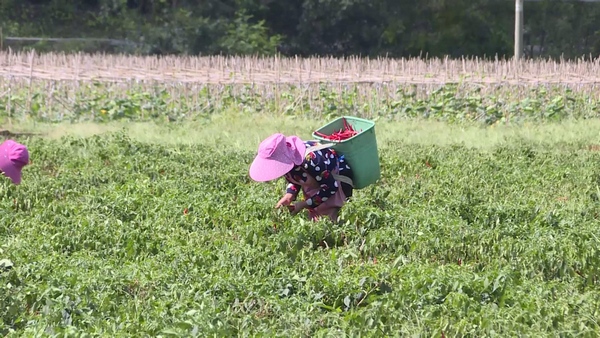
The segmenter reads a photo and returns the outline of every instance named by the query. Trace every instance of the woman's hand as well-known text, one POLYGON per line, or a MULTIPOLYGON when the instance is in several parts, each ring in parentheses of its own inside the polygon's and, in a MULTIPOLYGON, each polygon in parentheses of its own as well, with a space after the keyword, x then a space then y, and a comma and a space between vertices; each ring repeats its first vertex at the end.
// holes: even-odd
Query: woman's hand
POLYGON ((283 205, 288 206, 292 203, 294 199, 294 195, 290 193, 286 193, 278 202, 275 207, 278 208, 279 208, 283 205))
POLYGON ((290 211, 291 215, 295 215, 297 214, 304 209, 308 207, 306 201, 299 201, 301 202, 296 202, 294 205, 290 206, 290 211))

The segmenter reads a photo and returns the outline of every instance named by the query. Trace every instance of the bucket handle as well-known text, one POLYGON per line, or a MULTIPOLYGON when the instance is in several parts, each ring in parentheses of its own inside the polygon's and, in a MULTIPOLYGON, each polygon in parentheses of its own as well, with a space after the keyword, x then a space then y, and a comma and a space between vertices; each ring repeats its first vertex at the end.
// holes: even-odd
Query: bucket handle
POLYGON ((325 143, 327 144, 322 144, 306 148, 305 155, 305 156, 314 151, 322 150, 323 149, 328 148, 335 145, 334 143, 325 143))
MULTIPOLYGON (((331 146, 336 145, 333 143, 325 143, 327 144, 322 144, 314 146, 308 147, 305 152, 305 156, 314 151, 316 151, 331 147, 331 146)), ((345 183, 355 188, 352 179, 346 176, 337 174, 333 174, 333 177, 337 180, 341 182, 345 183)))

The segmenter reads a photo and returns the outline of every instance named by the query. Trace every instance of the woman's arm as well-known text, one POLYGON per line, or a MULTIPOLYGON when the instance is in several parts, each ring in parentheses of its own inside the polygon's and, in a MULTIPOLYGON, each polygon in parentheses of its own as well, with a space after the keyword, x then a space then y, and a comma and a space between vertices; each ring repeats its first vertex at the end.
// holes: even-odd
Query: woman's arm
POLYGON ((294 195, 294 199, 295 199, 299 192, 301 188, 302 187, 298 184, 293 182, 294 181, 299 182, 302 178, 302 171, 301 167, 295 167, 291 172, 287 174, 286 173, 285 178, 288 183, 286 187, 286 193, 294 195))
POLYGON ((300 188, 300 186, 296 184, 292 183, 289 183, 289 180, 288 183, 286 187, 286 193, 292 194, 294 196, 294 200, 295 199, 299 192, 300 188))

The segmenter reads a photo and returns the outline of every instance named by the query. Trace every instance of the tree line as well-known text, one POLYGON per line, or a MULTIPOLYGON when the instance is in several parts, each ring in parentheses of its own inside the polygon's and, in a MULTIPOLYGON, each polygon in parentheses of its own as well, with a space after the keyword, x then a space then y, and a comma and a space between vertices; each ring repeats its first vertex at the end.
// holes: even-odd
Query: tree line
MULTIPOLYGON (((130 44, 72 42, 67 43, 4 41, 3 48, 34 48, 38 50, 74 50, 135 53, 141 54, 234 55, 265 55, 332 56, 339 57, 351 55, 403 57, 423 55, 434 57, 458 57, 463 55, 485 57, 509 57, 513 55, 514 33, 514 0, 1 0, 0 5, 0 25, 3 37, 106 38, 131 41, 130 44)), ((524 56, 534 56, 574 58, 585 56, 595 57, 600 51, 600 3, 551 0, 525 3, 524 40, 524 56)))

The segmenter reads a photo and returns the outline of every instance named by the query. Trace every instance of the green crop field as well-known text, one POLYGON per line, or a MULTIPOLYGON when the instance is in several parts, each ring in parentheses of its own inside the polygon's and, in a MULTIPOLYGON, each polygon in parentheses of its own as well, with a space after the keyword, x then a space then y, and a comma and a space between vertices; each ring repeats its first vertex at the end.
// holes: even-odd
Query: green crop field
POLYGON ((397 336, 406 337, 597 337, 600 333, 600 122, 597 118, 598 95, 594 85, 525 85, 431 84, 382 87, 373 84, 285 85, 205 85, 178 83, 118 83, 5 77, 0 79, 0 116, 5 130, 38 132, 42 135, 14 137, 29 146, 32 163, 24 169, 23 183, 16 187, 4 178, 0 184, 0 335, 10 337, 231 337, 238 336, 293 337, 397 336), (282 181, 260 184, 249 180, 248 169, 260 141, 274 131, 308 138, 312 131, 341 114, 375 119, 382 174, 380 182, 357 192, 341 213, 342 223, 312 222, 273 207, 286 187, 282 181))

